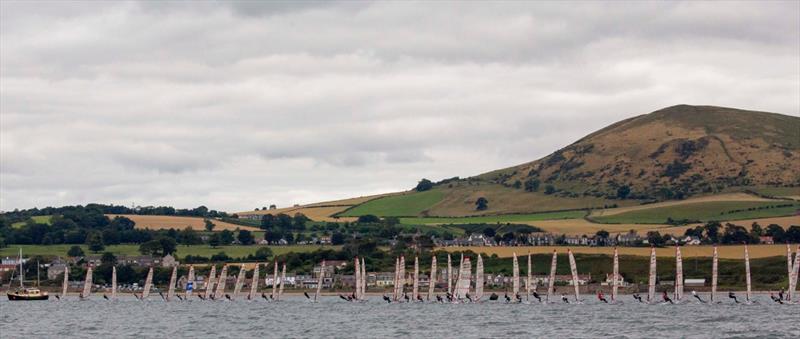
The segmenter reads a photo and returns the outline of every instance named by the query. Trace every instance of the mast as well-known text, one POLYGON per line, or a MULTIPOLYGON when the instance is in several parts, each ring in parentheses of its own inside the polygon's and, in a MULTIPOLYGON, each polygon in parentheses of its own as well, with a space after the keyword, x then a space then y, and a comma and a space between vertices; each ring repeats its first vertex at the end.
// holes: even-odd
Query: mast
POLYGON ((150 293, 151 288, 152 284, 153 274, 153 267, 150 267, 145 281, 144 288, 142 294, 142 300, 147 299, 150 293))
POLYGON ((419 285, 419 263, 418 258, 419 257, 415 256, 414 267, 414 278, 412 290, 412 301, 417 301, 418 299, 419 285))
POLYGON ((173 269, 170 278, 166 300, 167 301, 172 301, 175 295, 175 289, 177 278, 177 265, 172 267, 174 268, 173 269))
POLYGON ((276 298, 276 300, 279 300, 283 293, 284 288, 284 284, 286 272, 286 264, 284 263, 282 267, 282 272, 281 272, 279 289, 278 294, 276 298))
POLYGON ((38 258, 37 261, 37 285, 36 283, 37 289, 40 285, 40 264, 38 258))
POLYGON ((744 250, 746 277, 746 287, 747 285, 746 298, 748 302, 750 302, 752 298, 751 285, 751 275, 750 270, 749 253, 747 245, 745 243, 744 250))
POLYGON ((316 292, 314 297, 314 301, 317 303, 320 297, 320 293, 322 288, 323 280, 325 269, 325 260, 323 260, 321 264, 320 272, 319 273, 316 292))
POLYGON ((452 271, 451 260, 451 256, 448 252, 447 259, 448 260, 447 267, 447 289, 448 293, 452 295, 452 271))
POLYGON ((23 280, 24 282, 24 276, 25 272, 23 268, 22 257, 22 250, 23 249, 19 248, 19 254, 18 259, 20 272, 19 276, 20 284, 20 289, 24 289, 24 285, 23 280))
POLYGON ((216 285, 216 289, 214 295, 214 299, 217 300, 221 300, 222 297, 224 297, 224 293, 227 277, 227 273, 228 265, 224 264, 222 269, 220 273, 218 281, 216 285))
POLYGON ((112 266, 112 277, 111 296, 111 300, 116 299, 117 289, 117 273, 116 266, 112 266))
POLYGON ((475 301, 480 301, 483 295, 484 281, 484 266, 481 254, 478 254, 477 262, 476 267, 475 292, 475 301))
POLYGON ((613 262, 612 287, 612 292, 611 296, 612 302, 616 301, 617 297, 618 290, 619 270, 618 254, 618 250, 616 246, 614 247, 613 262))
POLYGON ((434 293, 436 281, 437 259, 435 255, 432 256, 431 267, 431 271, 429 279, 428 293, 427 298, 428 302, 434 298, 434 293))
POLYGON ((654 247, 651 247, 650 268, 649 272, 648 287, 648 302, 650 303, 655 302, 655 293, 656 273, 657 275, 656 268, 656 263, 657 265, 656 256, 656 252, 654 247))
POLYGON ((555 278, 557 261, 557 253, 555 249, 554 248, 551 263, 550 274, 548 284, 548 289, 547 300, 548 302, 553 298, 555 278))
POLYGON ((234 286, 234 290, 232 298, 232 301, 236 299, 240 293, 244 283, 245 274, 246 270, 244 264, 242 264, 241 266, 240 264, 240 269, 234 286))
POLYGON ((205 286, 204 297, 205 300, 209 300, 212 296, 212 295, 214 288, 214 281, 216 273, 216 266, 212 265, 209 275, 206 280, 205 286))
POLYGON ((81 298, 84 299, 89 298, 89 297, 91 293, 91 288, 93 281, 92 277, 93 275, 93 271, 92 266, 88 266, 87 272, 86 274, 83 292, 82 291, 81 298))
POLYGON ((713 302, 717 301, 716 294, 718 278, 718 255, 717 246, 715 245, 713 249, 712 268, 712 286, 710 300, 713 302))
POLYGON ((515 297, 519 295, 520 286, 519 285, 519 268, 518 259, 515 252, 513 254, 513 268, 512 273, 513 271, 512 282, 512 288, 513 294, 515 297))
POLYGON ((187 301, 191 296, 194 288, 195 280, 195 274, 193 265, 190 265, 187 277, 187 282, 185 287, 185 291, 186 299, 187 301))
POLYGON ((568 254, 571 272, 574 287, 575 295, 575 300, 580 303, 580 297, 578 277, 576 262, 573 254, 569 248, 568 250, 568 254))
POLYGON ((259 273, 259 268, 260 264, 256 263, 253 274, 250 291, 247 299, 249 300, 253 300, 256 298, 256 294, 258 289, 259 273))
POLYGON ((675 286, 674 297, 676 301, 682 300, 684 289, 683 284, 684 284, 682 264, 682 258, 681 254, 680 247, 676 245, 676 271, 675 286))
POLYGON ((66 264, 65 267, 64 272, 64 276, 62 288, 62 298, 65 297, 66 297, 68 288, 68 282, 69 268, 69 264, 66 264))
POLYGON ((530 298, 533 280, 532 269, 532 260, 531 255, 529 250, 528 254, 527 269, 526 291, 526 301, 530 301, 530 298))
POLYGON ((271 299, 275 301, 276 295, 277 284, 278 272, 278 267, 277 260, 275 260, 274 263, 273 277, 272 284, 272 288, 271 299))

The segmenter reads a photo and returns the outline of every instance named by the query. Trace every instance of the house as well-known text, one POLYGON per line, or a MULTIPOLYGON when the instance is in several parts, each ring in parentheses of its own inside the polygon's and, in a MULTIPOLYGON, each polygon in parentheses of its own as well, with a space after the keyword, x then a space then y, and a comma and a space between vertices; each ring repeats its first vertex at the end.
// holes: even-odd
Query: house
POLYGON ((49 267, 47 269, 47 279, 52 280, 56 279, 59 275, 63 274, 68 266, 68 264, 59 258, 50 263, 49 267))
MULTIPOLYGON (((613 281, 613 274, 606 274, 606 278, 602 283, 601 281, 601 286, 611 286, 613 281)), ((625 287, 629 285, 625 282, 624 278, 620 273, 617 280, 617 286, 625 287)))
POLYGON ((394 284, 394 272, 378 272, 380 273, 375 273, 375 286, 380 287, 393 286, 394 284))
POLYGON ((319 244, 331 244, 331 237, 329 236, 321 236, 318 240, 319 244))
POLYGON ((685 245, 700 245, 701 243, 701 241, 699 237, 695 236, 687 236, 679 240, 685 245))
POLYGON ((168 254, 162 258, 161 261, 161 266, 164 267, 172 267, 179 266, 180 264, 172 255, 168 254))
POLYGON ((626 246, 635 245, 642 242, 642 238, 635 231, 631 231, 624 234, 617 234, 615 238, 616 244, 626 246))
MULTIPOLYGON (((555 275, 555 283, 565 283, 568 285, 574 285, 573 282, 572 275, 555 275)), ((533 282, 539 285, 549 285, 549 275, 543 275, 541 276, 534 276, 533 282)), ((591 279, 591 275, 587 274, 579 274, 577 281, 578 285, 586 285, 591 279)))
POLYGON ((774 244, 774 241, 772 237, 770 236, 760 236, 759 239, 761 244, 774 244))
POLYGON ((529 233, 528 236, 528 243, 534 246, 550 246, 555 245, 555 236, 549 233, 529 233))

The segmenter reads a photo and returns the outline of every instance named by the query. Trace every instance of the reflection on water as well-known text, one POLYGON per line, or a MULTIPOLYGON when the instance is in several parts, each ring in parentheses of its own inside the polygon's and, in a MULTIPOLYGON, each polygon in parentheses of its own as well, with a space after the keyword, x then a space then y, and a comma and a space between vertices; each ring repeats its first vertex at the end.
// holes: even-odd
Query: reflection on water
POLYGON ((319 303, 310 303, 301 297, 273 303, 263 301, 205 302, 199 300, 166 303, 155 298, 144 303, 128 297, 108 303, 99 296, 90 301, 0 302, 0 338, 18 338, 193 337, 249 338, 262 337, 348 337, 367 338, 404 336, 436 338, 519 337, 703 337, 799 337, 800 333, 800 305, 781 305, 773 303, 766 296, 759 296, 759 303, 750 305, 689 303, 680 305, 647 305, 634 302, 630 296, 623 297, 623 305, 606 305, 588 299, 584 305, 507 304, 500 302, 487 302, 479 304, 387 304, 374 295, 367 303, 347 303, 336 297, 326 297, 319 303))

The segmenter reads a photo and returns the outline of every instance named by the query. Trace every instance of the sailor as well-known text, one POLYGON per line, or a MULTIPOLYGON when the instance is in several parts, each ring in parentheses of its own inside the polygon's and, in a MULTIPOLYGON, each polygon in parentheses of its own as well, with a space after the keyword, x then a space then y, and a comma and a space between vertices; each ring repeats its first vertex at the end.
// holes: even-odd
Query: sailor
POLYGON ((783 300, 780 298, 774 296, 774 293, 770 292, 770 297, 773 301, 778 303, 783 304, 783 300))
MULTIPOLYGON (((198 293, 197 297, 202 300, 205 300, 204 296, 203 296, 199 294, 198 293)), ((263 297, 263 292, 262 295, 263 297)))
POLYGON ((388 296, 384 295, 383 294, 383 298, 387 303, 391 303, 391 299, 388 296))
POLYGON ((604 296, 603 292, 600 290, 598 290, 598 292, 597 296, 599 300, 605 303, 608 303, 607 299, 604 296))
POLYGON ((696 291, 692 290, 691 293, 696 299, 703 303, 707 302, 705 301, 698 295, 696 291))
POLYGON ((518 303, 521 303, 522 302, 522 298, 521 298, 520 294, 516 294, 515 296, 518 303))
POLYGON ((569 304, 569 302, 568 297, 564 294, 562 292, 561 298, 563 302, 569 304))
POLYGON ((59 295, 55 295, 56 299, 59 300, 60 300, 60 296, 59 295))
POLYGON ((499 298, 499 296, 495 293, 494 292, 490 295, 489 300, 494 301, 498 300, 499 298))
POLYGON ((642 302, 643 302, 642 298, 638 293, 634 293, 633 296, 634 299, 641 303, 642 302))
POLYGON ((344 300, 346 301, 350 301, 349 297, 346 297, 340 294, 339 297, 344 300))
POLYGON ((508 303, 511 301, 511 298, 509 297, 507 293, 506 292, 504 296, 507 304, 508 303))
POLYGON ((307 299, 311 299, 307 292, 304 292, 304 294, 307 299))
POLYGON ((265 300, 269 301, 269 299, 266 295, 266 294, 262 292, 261 297, 265 300))
POLYGON ((183 301, 185 299, 183 298, 179 295, 176 294, 176 296, 179 300, 183 301))
POLYGON ((533 293, 534 298, 536 298, 541 304, 541 300, 542 301, 540 296, 539 295, 536 291, 531 292, 533 293))
POLYGON ((110 300, 109 299, 106 294, 103 294, 103 298, 106 300, 110 300))
POLYGON ((444 302, 443 298, 439 295, 436 295, 437 302, 443 303, 444 302))
POLYGON ((404 293, 404 298, 406 302, 409 302, 410 300, 410 298, 407 293, 405 295, 404 293))
POLYGON ((225 294, 226 299, 231 300, 232 300, 231 296, 229 294, 225 294))
POLYGON ((418 302, 422 302, 424 301, 422 297, 420 296, 422 295, 417 295, 417 300, 418 302))
POLYGON ((780 300, 784 300, 784 291, 782 288, 779 292, 779 298, 780 300))
POLYGON ((471 303, 472 301, 472 299, 470 295, 468 294, 470 293, 466 293, 465 295, 466 299, 470 301, 471 303))
POLYGON ((666 291, 664 291, 662 296, 663 300, 665 303, 668 302, 671 304, 675 304, 674 303, 668 295, 666 291))
POLYGON ((166 298, 163 294, 163 292, 159 292, 159 294, 165 302, 166 301, 168 300, 166 298))
POLYGON ((739 302, 734 292, 732 291, 730 291, 728 295, 730 297, 728 298, 734 299, 735 303, 739 303, 739 302))

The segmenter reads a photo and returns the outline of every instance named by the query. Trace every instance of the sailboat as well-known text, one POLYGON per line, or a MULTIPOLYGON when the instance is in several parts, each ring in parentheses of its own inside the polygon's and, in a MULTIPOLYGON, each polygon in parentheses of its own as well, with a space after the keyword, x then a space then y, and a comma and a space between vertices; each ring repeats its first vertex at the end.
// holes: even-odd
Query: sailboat
POLYGON ((212 298, 214 289, 214 285, 216 270, 216 266, 212 265, 208 278, 206 280, 204 294, 204 300, 209 300, 212 298))
POLYGON ((518 259, 515 252, 513 254, 512 286, 512 290, 514 298, 517 298, 519 295, 520 286, 519 281, 519 270, 518 259))
POLYGON ((787 296, 787 301, 792 302, 794 292, 792 288, 794 278, 793 271, 793 263, 791 247, 789 243, 786 244, 787 254, 787 273, 788 277, 787 296))
POLYGON ((447 259, 448 263, 447 264, 447 290, 448 294, 452 294, 452 271, 451 256, 448 252, 447 259))
POLYGON ((414 278, 412 288, 412 301, 416 302, 418 300, 419 284, 419 262, 418 257, 415 256, 414 267, 414 278))
POLYGON ((471 283, 471 262, 468 256, 461 261, 462 263, 459 271, 457 283, 456 282, 455 300, 461 301, 461 300, 465 299, 469 291, 471 283))
POLYGON ((22 301, 45 300, 49 299, 48 293, 42 291, 38 288, 24 288, 24 272, 22 260, 22 250, 20 247, 18 260, 19 262, 19 280, 20 286, 16 291, 7 293, 7 296, 10 301, 22 301))
POLYGON ((320 298, 320 295, 322 287, 325 270, 325 260, 323 260, 321 264, 320 272, 319 272, 316 291, 314 297, 314 302, 319 302, 320 298))
POLYGON ((648 289, 648 297, 647 299, 648 303, 655 303, 655 295, 656 273, 657 275, 656 267, 657 261, 655 248, 651 246, 650 266, 649 270, 648 289))
POLYGON ((231 300, 235 300, 241 292, 241 290, 243 287, 246 270, 244 265, 242 264, 239 271, 234 287, 233 296, 232 294, 231 300))
POLYGON ((527 277, 525 286, 526 288, 526 301, 530 302, 530 299, 533 281, 532 268, 532 260, 530 252, 528 252, 527 271, 527 277))
POLYGON ((718 301, 716 295, 718 279, 718 255, 717 246, 715 245, 713 249, 712 266, 712 282, 710 300, 712 304, 718 301))
POLYGON ((227 274, 228 264, 224 265, 220 273, 218 281, 216 285, 216 287, 213 300, 221 300, 224 296, 224 292, 227 278, 227 274))
POLYGON ((675 250, 676 248, 676 270, 674 296, 675 302, 679 302, 683 299, 684 285, 683 287, 684 282, 682 264, 682 257, 680 247, 676 245, 675 250))
POLYGON ((142 293, 142 298, 140 299, 144 300, 148 298, 149 296, 152 285, 153 273, 153 267, 150 267, 147 275, 142 293))
POLYGON ((574 286, 575 298, 576 302, 581 303, 580 295, 577 268, 575 259, 573 253, 569 248, 568 250, 568 254, 571 272, 573 285, 574 286))
POLYGON ((745 243, 744 248, 745 269, 746 279, 746 299, 747 303, 752 303, 751 278, 749 255, 748 247, 745 243))
POLYGON ((111 300, 115 300, 116 299, 117 291, 117 275, 116 266, 112 266, 112 277, 111 296, 111 300))
POLYGON ((795 257, 793 262, 792 275, 793 278, 790 279, 789 293, 792 303, 799 303, 795 295, 795 292, 797 288, 800 271, 800 246, 799 244, 795 253, 795 257))
POLYGON ((280 300, 281 297, 283 293, 285 280, 286 272, 286 265, 285 262, 282 266, 281 274, 280 278, 278 295, 277 296, 275 300, 280 300))
POLYGON ((612 288, 611 299, 612 303, 616 303, 617 301, 618 290, 619 280, 619 268, 618 251, 617 247, 614 247, 613 258, 612 282, 612 288))
POLYGON ((251 282, 250 290, 249 294, 247 298, 249 300, 255 300, 258 288, 259 274, 259 268, 260 264, 256 262, 251 282))
POLYGON ((361 261, 361 275, 360 273, 361 281, 361 299, 362 301, 366 301, 366 292, 367 280, 366 269, 365 260, 362 256, 361 261))
POLYGON ((554 296, 554 288, 555 278, 557 263, 557 253, 554 249, 551 263, 550 274, 548 283, 548 287, 547 302, 553 302, 554 296))
POLYGON ((190 265, 189 270, 187 276, 187 282, 185 288, 185 294, 186 300, 190 300, 194 287, 195 283, 195 274, 193 265, 190 265))
POLYGON ((88 267, 85 279, 84 286, 82 293, 80 294, 80 298, 83 299, 87 299, 90 297, 93 278, 93 270, 92 266, 88 266, 88 267))
POLYGON ((165 300, 167 301, 171 301, 173 300, 175 296, 175 292, 177 277, 177 265, 172 267, 174 268, 173 269, 171 274, 169 283, 168 288, 168 292, 165 300))
POLYGON ((476 267, 475 288, 475 292, 474 301, 477 302, 481 300, 483 296, 484 292, 483 293, 484 285, 484 266, 482 257, 479 253, 478 255, 476 267))
POLYGON ((354 291, 352 295, 354 296, 353 301, 355 301, 359 300, 361 296, 360 275, 361 275, 360 262, 359 258, 356 256, 354 260, 354 291))
POLYGON ((430 301, 434 299, 434 293, 436 281, 437 265, 437 260, 436 256, 432 256, 431 267, 431 269, 428 288, 427 301, 430 301))
POLYGON ((276 296, 277 287, 278 271, 278 267, 277 260, 275 261, 274 262, 273 276, 272 285, 271 300, 275 300, 276 296))
POLYGON ((405 293, 404 288, 406 283, 405 266, 405 260, 404 256, 400 256, 400 262, 398 278, 398 299, 402 298, 403 297, 405 293))
POLYGON ((67 263, 65 266, 64 273, 64 277, 63 281, 61 298, 65 298, 67 296, 68 288, 68 287, 69 265, 67 263))
POLYGON ((396 302, 399 298, 398 293, 399 283, 400 265, 400 261, 399 257, 397 257, 395 263, 395 268, 393 280, 393 284, 392 301, 396 302))

